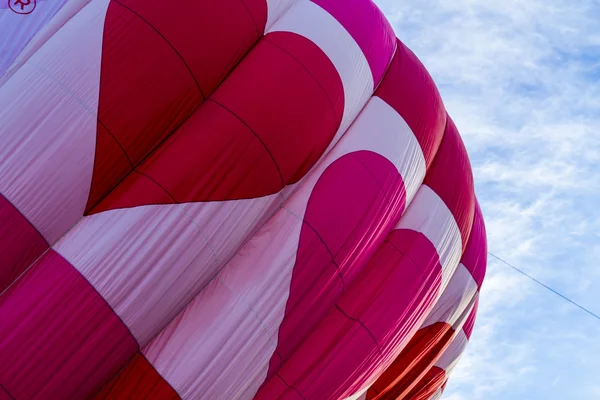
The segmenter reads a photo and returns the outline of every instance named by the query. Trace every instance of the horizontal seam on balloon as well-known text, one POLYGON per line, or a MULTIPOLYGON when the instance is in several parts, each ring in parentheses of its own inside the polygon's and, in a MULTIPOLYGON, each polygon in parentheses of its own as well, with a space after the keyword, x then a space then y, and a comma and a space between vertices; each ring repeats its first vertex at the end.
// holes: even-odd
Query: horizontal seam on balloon
POLYGON ((384 354, 377 341, 372 333, 364 324, 360 319, 361 318, 356 318, 352 317, 342 310, 342 308, 336 302, 335 306, 345 317, 353 321, 357 322, 362 326, 372 339, 382 357, 384 354))
POLYGON ((286 186, 282 173, 273 155, 269 149, 266 144, 258 134, 239 116, 226 106, 219 102, 215 100, 212 97, 206 100, 210 101, 217 105, 221 107, 239 120, 243 125, 247 127, 250 132, 256 137, 263 146, 269 155, 273 162, 279 174, 282 186, 280 190, 286 186))
POLYGON ((252 20, 256 30, 256 32, 259 37, 262 36, 262 32, 261 32, 257 22, 256 21, 249 7, 245 2, 244 0, 239 0, 247 11, 249 15, 252 20))
MULTIPOLYGON (((302 399, 306 400, 306 399, 299 390, 299 389, 294 386, 289 384, 279 373, 279 371, 275 373, 282 381, 283 383, 291 389, 295 390, 302 399)), ((281 396, 277 398, 279 399, 281 396)))
MULTIPOLYGON (((264 36, 263 41, 277 48, 286 54, 300 65, 311 77, 314 81, 319 87, 330 105, 333 113, 336 118, 336 124, 340 125, 337 120, 338 119, 341 121, 343 115, 337 115, 334 105, 332 100, 321 84, 312 73, 301 61, 288 51, 270 40, 269 40, 268 36, 264 36)), ((304 36, 292 32, 292 33, 304 38, 304 36)), ((339 71, 333 66, 339 77, 339 71)))
POLYGON ((134 15, 144 22, 158 34, 171 49, 175 52, 178 57, 184 64, 187 69, 191 75, 202 97, 206 100, 206 97, 203 92, 195 76, 190 67, 187 63, 183 57, 179 52, 162 33, 147 20, 134 10, 122 3, 118 0, 110 0, 114 3, 118 4, 129 11, 134 15))
MULTIPOLYGON (((411 261, 411 262, 418 272, 423 272, 423 271, 419 266, 417 262, 412 258, 410 254, 404 251, 399 249, 394 243, 389 240, 389 238, 387 238, 383 241, 389 243, 397 252, 403 255, 411 261)), ((441 264, 439 260, 439 255, 438 257, 438 263, 441 267, 441 264)), ((397 230, 393 230, 392 233, 396 231, 399 231, 399 229, 397 230)), ((436 250, 436 254, 437 256, 437 252, 436 250)))

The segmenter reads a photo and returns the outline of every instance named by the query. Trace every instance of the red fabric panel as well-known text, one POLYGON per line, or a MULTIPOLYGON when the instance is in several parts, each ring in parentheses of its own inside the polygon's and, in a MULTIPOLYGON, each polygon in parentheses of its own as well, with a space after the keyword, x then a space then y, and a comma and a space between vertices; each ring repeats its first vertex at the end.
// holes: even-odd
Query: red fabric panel
MULTIPOLYGON (((149 176, 166 188, 178 202, 205 201, 259 197, 264 195, 278 192, 283 186, 279 172, 268 151, 260 140, 238 117, 219 104, 208 101, 186 123, 139 168, 145 175, 149 176)), ((135 188, 140 195, 144 194, 143 190, 135 188)))
POLYGON ((422 149, 427 167, 431 165, 443 137, 446 123, 446 112, 437 88, 432 78, 417 57, 405 45, 398 41, 396 53, 388 70, 381 84, 374 93, 397 111, 407 123, 416 137, 422 149))
POLYGON ((425 375, 424 377, 411 392, 404 397, 399 397, 398 400, 428 400, 446 383, 447 379, 445 371, 437 367, 432 367, 425 375))
MULTIPOLYGON (((108 7, 104 30, 99 103, 99 118, 107 129, 114 135, 134 164, 138 163, 188 116, 201 102, 203 97, 184 60, 163 36, 131 9, 113 0, 108 7)), ((163 2, 151 1, 146 3, 155 7, 160 4, 165 4, 160 9, 172 8, 163 2)), ((110 162, 104 154, 98 154, 97 161, 110 162)))
POLYGON ((475 207, 475 198, 473 177, 470 163, 466 149, 458 131, 452 120, 447 116, 447 124, 442 142, 424 181, 424 184, 432 188, 444 202, 454 217, 461 234, 463 247, 463 253, 467 245, 471 230, 473 226, 475 207))
POLYGON ((176 5, 167 1, 129 0, 119 0, 120 3, 132 10, 164 37, 182 58, 207 98, 244 55, 264 33, 267 16, 267 4, 265 0, 260 1, 222 0, 215 1, 179 0, 176 5))
POLYGON ((93 180, 87 207, 88 213, 117 184, 132 170, 132 165, 137 165, 171 133, 180 126, 229 73, 242 57, 263 34, 267 16, 266 2, 255 0, 192 1, 183 0, 174 7, 170 2, 139 0, 112 0, 108 8, 104 30, 98 117, 100 121, 93 180), (118 150, 118 145, 124 149, 125 154, 118 150), (108 140, 107 134, 115 137, 108 140))
POLYGON ((95 290, 71 265, 53 250, 49 250, 17 281, 0 298, 0 366, 0 381, 15 398, 33 400, 84 398, 96 391, 118 371, 138 350, 137 344, 125 326, 95 290))
POLYGON ((38 231, 31 224, 5 197, 0 194, 0 294, 33 262, 49 247, 48 244, 38 231))
POLYGON ((373 152, 363 151, 345 155, 329 166, 319 179, 309 199, 300 238, 299 247, 291 281, 290 295, 286 304, 286 313, 279 331, 277 352, 272 358, 268 378, 280 365, 281 359, 287 360, 301 342, 331 309, 346 287, 352 282, 399 219, 405 205, 405 190, 399 173, 390 161, 373 152))
POLYGON ((170 204, 175 203, 167 191, 146 176, 141 174, 137 171, 133 171, 128 175, 126 179, 105 197, 95 208, 90 211, 90 214, 97 213, 117 208, 124 208, 133 207, 146 204, 170 204), (144 201, 139 200, 142 195, 144 201))
POLYGON ((103 125, 99 122, 97 127, 96 150, 96 158, 94 166, 90 193, 88 199, 88 213, 93 205, 98 204, 109 191, 132 170, 133 166, 119 143, 103 125))
POLYGON ((94 398, 97 400, 179 400, 180 396, 175 391, 158 373, 142 354, 138 353, 121 372, 108 383, 94 398))
POLYGON ((272 155, 286 184, 291 184, 301 179, 321 156, 333 138, 341 121, 341 114, 336 115, 336 108, 331 104, 333 99, 335 104, 343 99, 343 86, 334 66, 324 53, 310 40, 292 33, 277 32, 267 35, 245 58, 213 95, 214 101, 228 108, 252 129, 272 155), (327 82, 330 78, 334 82, 327 82))
POLYGON ((343 86, 333 64, 315 44, 299 35, 288 33, 275 33, 269 35, 256 46, 208 101, 150 156, 138 168, 140 174, 132 174, 93 211, 148 204, 227 200, 259 197, 279 192, 284 186, 302 178, 320 157, 330 142, 340 124, 343 108, 343 86))
POLYGON ((403 398, 424 376, 451 342, 454 332, 449 324, 439 322, 417 331, 409 343, 395 360, 372 386, 367 395, 367 399, 388 400, 403 398))

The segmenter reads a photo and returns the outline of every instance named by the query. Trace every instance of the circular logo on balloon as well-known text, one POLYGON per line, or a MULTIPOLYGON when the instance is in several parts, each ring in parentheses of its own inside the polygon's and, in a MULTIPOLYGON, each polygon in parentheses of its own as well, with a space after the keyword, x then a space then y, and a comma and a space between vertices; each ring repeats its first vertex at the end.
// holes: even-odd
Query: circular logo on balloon
POLYGON ((29 14, 33 12, 36 7, 36 0, 8 0, 8 5, 10 9, 14 12, 18 14, 29 14))

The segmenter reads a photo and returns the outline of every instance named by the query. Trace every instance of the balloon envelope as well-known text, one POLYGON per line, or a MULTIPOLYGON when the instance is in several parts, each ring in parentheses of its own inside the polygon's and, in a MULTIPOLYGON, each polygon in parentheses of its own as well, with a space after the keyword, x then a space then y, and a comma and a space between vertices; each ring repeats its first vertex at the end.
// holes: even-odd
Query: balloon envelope
POLYGON ((485 253, 483 222, 477 207, 469 158, 454 122, 448 117, 434 82, 416 56, 399 40, 378 8, 369 0, 212 0, 168 2, 149 0, 67 0, 43 11, 39 12, 31 24, 10 22, 9 31, 29 32, 0 59, 0 316, 0 394, 19 399, 111 398, 126 399, 341 399, 362 397, 387 372, 429 318, 436 318, 439 301, 450 291, 475 296, 482 274, 473 292, 469 280, 456 279, 463 258, 472 246, 485 253))

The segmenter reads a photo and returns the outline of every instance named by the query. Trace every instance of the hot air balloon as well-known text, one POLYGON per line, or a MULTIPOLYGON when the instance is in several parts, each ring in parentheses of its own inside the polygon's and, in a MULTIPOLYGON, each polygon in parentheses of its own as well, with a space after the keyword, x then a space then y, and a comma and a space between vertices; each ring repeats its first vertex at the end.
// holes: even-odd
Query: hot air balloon
MULTIPOLYGON (((0 396, 18 399, 364 399, 390 372, 430 321, 462 329, 457 323, 477 294, 481 279, 467 255, 486 253, 483 220, 476 201, 469 158, 455 124, 447 114, 433 80, 416 56, 398 39, 380 10, 369 0, 182 0, 176 3, 151 0, 66 0, 59 10, 38 25, 26 44, 17 47, 0 80, 0 361, 0 396), (451 319, 443 319, 442 299, 452 299, 451 319)), ((401 372, 396 376, 415 376, 411 390, 427 379, 433 360, 451 347, 445 346, 435 355, 421 357, 420 370, 401 372)))

